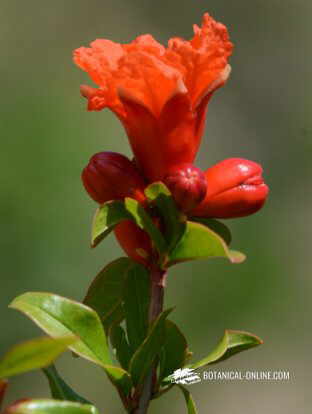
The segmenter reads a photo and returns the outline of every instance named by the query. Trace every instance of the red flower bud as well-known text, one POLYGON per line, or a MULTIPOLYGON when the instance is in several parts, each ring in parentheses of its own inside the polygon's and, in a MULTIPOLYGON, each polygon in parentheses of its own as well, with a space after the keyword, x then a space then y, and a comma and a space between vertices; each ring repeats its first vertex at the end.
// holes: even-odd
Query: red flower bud
POLYGON ((6 380, 2 380, 1 378, 0 383, 0 409, 2 404, 8 385, 8 382, 6 380))
POLYGON ((207 189, 206 178, 203 172, 198 168, 190 164, 181 164, 171 168, 164 179, 164 181, 170 190, 176 202, 181 209, 186 212, 191 210, 197 206, 205 197, 207 189))
POLYGON ((246 216, 254 213, 262 207, 266 200, 269 190, 262 177, 262 167, 258 164, 252 161, 236 158, 231 158, 220 162, 206 170, 205 174, 207 183, 207 191, 206 196, 202 203, 191 212, 194 216, 224 218, 232 218, 246 216))
POLYGON ((150 261, 152 253, 152 247, 150 239, 147 233, 138 227, 135 223, 130 220, 125 220, 120 223, 115 227, 114 231, 116 238, 126 254, 130 257, 135 261, 140 263, 146 266, 150 261))
POLYGON ((136 199, 139 201, 144 201, 145 197, 143 192, 145 185, 143 177, 140 174, 134 163, 124 156, 118 153, 110 152, 101 152, 92 156, 88 164, 84 169, 82 173, 82 180, 85 188, 93 200, 101 204, 110 200, 122 199, 126 197, 131 197, 136 199))

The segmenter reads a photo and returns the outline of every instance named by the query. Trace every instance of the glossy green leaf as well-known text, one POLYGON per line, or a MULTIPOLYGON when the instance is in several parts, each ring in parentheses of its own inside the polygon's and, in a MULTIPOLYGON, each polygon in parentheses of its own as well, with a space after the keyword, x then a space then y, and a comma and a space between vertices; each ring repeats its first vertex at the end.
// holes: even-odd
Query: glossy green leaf
POLYGON ((127 332, 127 334, 130 346, 133 352, 140 346, 147 335, 148 325, 148 315, 150 299, 150 277, 146 268, 139 264, 135 263, 128 269, 126 281, 124 287, 124 304, 127 332))
POLYGON ((75 335, 79 337, 79 340, 69 347, 70 349, 79 355, 99 365, 107 364, 111 365, 107 342, 103 327, 99 317, 95 311, 83 304, 51 293, 29 292, 18 297, 11 303, 10 307, 17 309, 24 313, 29 317, 41 328, 52 337, 57 337, 67 335, 75 335))
POLYGON ((125 206, 128 211, 132 216, 134 221, 139 227, 147 232, 154 243, 156 248, 160 253, 164 253, 167 248, 167 244, 160 231, 154 224, 152 218, 148 214, 140 203, 135 200, 131 198, 125 198, 125 206))
POLYGON ((223 361, 235 354, 259 345, 264 342, 258 337, 245 331, 226 330, 223 337, 219 343, 216 347, 208 356, 201 360, 191 365, 190 368, 195 369, 203 367, 207 365, 223 361))
POLYGON ((231 245, 230 244, 232 240, 232 236, 230 231, 228 227, 223 223, 215 219, 203 218, 196 217, 191 219, 191 221, 198 222, 204 225, 216 233, 225 241, 227 245, 231 245))
POLYGON ((71 345, 78 341, 78 338, 73 336, 67 336, 65 337, 56 338, 44 337, 38 338, 24 342, 13 347, 8 351, 0 361, 0 378, 8 377, 44 367, 49 365, 62 353, 71 345))
POLYGON ((77 402, 85 404, 92 404, 88 400, 77 394, 62 378, 57 371, 54 365, 50 365, 49 367, 42 369, 47 378, 50 386, 51 396, 55 399, 60 400, 77 402))
POLYGON ((170 248, 174 246, 182 235, 184 231, 185 227, 186 219, 185 215, 180 212, 177 208, 174 200, 168 188, 161 182, 155 182, 147 187, 145 190, 145 194, 150 202, 155 205, 158 209, 163 219, 165 226, 165 236, 170 248))
POLYGON ((183 235, 176 246, 170 254, 169 261, 170 265, 177 263, 186 261, 217 257, 221 257, 228 258, 233 263, 241 263, 246 257, 241 253, 229 250, 226 244, 222 238, 214 232, 202 224, 188 221, 184 235, 183 235))
POLYGON ((197 409, 194 401, 189 391, 184 387, 180 385, 177 386, 182 390, 185 400, 187 408, 187 413, 190 414, 197 414, 197 409))
POLYGON ((127 276, 127 271, 133 263, 129 258, 120 258, 115 260, 106 266, 96 277, 91 284, 89 288, 83 303, 95 310, 101 318, 106 330, 115 322, 119 322, 124 317, 122 306, 123 292, 125 280, 127 276))
POLYGON ((160 352, 165 340, 165 322, 167 317, 172 310, 173 309, 168 309, 170 310, 163 311, 154 322, 147 337, 141 345, 137 350, 133 356, 130 362, 129 369, 134 385, 140 384, 144 379, 148 373, 155 359, 160 352))
POLYGON ((111 341, 113 349, 115 350, 116 356, 122 367, 127 371, 128 367, 132 354, 131 349, 127 340, 125 332, 123 328, 119 325, 116 325, 112 327, 110 334, 111 341))
POLYGON ((170 321, 166 319, 165 328, 165 339, 162 351, 161 352, 160 364, 159 377, 160 381, 166 377, 171 375, 176 370, 183 367, 185 363, 188 353, 188 349, 187 342, 184 336, 177 326, 177 325, 170 321))
POLYGON ((125 396, 129 395, 132 389, 133 385, 132 380, 129 373, 122 368, 115 366, 113 366, 105 365, 105 369, 107 374, 111 381, 125 396))
POLYGON ((60 401, 49 399, 31 399, 33 400, 19 402, 10 407, 10 413, 13 414, 98 414, 98 410, 94 406, 85 404, 81 404, 76 402, 64 401, 60 401))
POLYGON ((106 315, 105 319, 102 320, 103 325, 106 333, 108 333, 112 326, 120 324, 125 318, 125 314, 123 305, 124 304, 120 303, 111 312, 106 315))
POLYGON ((92 225, 91 242, 92 247, 96 246, 110 233, 117 224, 126 219, 132 219, 132 217, 126 209, 123 202, 115 200, 107 202, 97 209, 94 217, 92 225))

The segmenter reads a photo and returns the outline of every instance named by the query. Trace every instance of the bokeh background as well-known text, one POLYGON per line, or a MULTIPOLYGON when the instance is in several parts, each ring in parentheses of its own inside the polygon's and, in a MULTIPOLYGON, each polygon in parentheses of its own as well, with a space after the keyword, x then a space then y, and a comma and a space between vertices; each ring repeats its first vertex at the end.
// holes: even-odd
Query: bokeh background
MULTIPOLYGON (((192 23, 199 23, 205 10, 228 26, 235 48, 231 62, 233 70, 230 82, 216 93, 210 105, 205 136, 197 164, 203 168, 227 157, 245 157, 262 163, 271 191, 269 202, 260 214, 228 223, 234 235, 233 245, 249 255, 246 263, 235 267, 222 260, 185 264, 172 269, 168 282, 166 305, 176 307, 173 318, 184 331, 197 358, 206 355, 227 328, 248 330, 265 339, 264 345, 216 366, 216 370, 290 370, 291 380, 282 382, 203 382, 190 387, 201 413, 260 414, 310 413, 311 363, 311 213, 312 208, 311 175, 312 125, 308 112, 311 106, 311 29, 312 3, 308 0, 182 0, 94 0, 38 1, 2 0, 0 8, 1 140, 0 162, 1 284, 0 290, 1 354, 15 343, 40 334, 39 329, 23 316, 6 307, 14 296, 30 290, 50 291, 80 300, 92 279, 104 264, 122 254, 113 237, 92 252, 89 248, 89 227, 95 204, 86 196, 80 181, 80 172, 92 154, 102 150, 117 151, 131 155, 124 131, 110 112, 86 113, 84 101, 79 97, 79 84, 89 82, 87 75, 73 65, 70 55, 73 49, 102 36, 125 43, 142 33, 151 33, 159 40, 165 42, 173 35, 191 37, 192 23)), ((100 408, 102 413, 115 414, 123 412, 116 393, 97 367, 67 354, 57 364, 65 379, 100 408)), ((48 396, 47 382, 39 371, 12 379, 7 401, 27 396, 48 396)), ((162 412, 176 414, 186 412, 182 395, 175 390, 153 404, 150 414, 162 412)))

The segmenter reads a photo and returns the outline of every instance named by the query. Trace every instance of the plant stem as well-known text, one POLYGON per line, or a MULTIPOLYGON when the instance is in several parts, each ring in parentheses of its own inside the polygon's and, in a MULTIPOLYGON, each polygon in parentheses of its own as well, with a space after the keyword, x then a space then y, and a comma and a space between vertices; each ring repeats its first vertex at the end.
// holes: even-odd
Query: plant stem
MULTIPOLYGON (((164 290, 166 278, 166 272, 160 269, 156 268, 151 270, 150 277, 151 275, 151 299, 149 311, 149 324, 151 325, 163 310, 164 294, 164 290)), ((133 414, 146 414, 147 412, 152 395, 154 386, 154 382, 156 377, 157 364, 156 362, 150 372, 147 376, 143 385, 142 391, 139 399, 139 403, 133 414)))

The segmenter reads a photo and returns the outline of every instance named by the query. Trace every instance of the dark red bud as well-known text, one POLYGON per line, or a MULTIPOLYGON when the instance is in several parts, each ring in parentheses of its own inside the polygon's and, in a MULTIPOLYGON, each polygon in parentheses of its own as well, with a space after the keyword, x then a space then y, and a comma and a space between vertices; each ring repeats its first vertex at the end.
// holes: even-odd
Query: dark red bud
POLYGON ((8 382, 6 380, 2 380, 1 378, 0 383, 0 408, 1 408, 4 397, 8 386, 8 382))
POLYGON ((93 200, 101 204, 107 201, 112 200, 124 199, 126 197, 131 197, 136 199, 141 202, 145 201, 144 190, 145 184, 143 179, 134 163, 121 154, 112 152, 101 152, 92 156, 88 164, 84 169, 82 173, 82 180, 85 188, 93 200))
POLYGON ((115 227, 114 231, 116 238, 126 254, 130 257, 135 261, 140 263, 146 266, 151 260, 153 251, 150 238, 149 238, 148 234, 138 227, 135 223, 130 220, 125 220, 120 223, 115 227))
POLYGON ((191 210, 199 204, 205 197, 207 189, 206 179, 204 173, 198 168, 191 164, 181 164, 171 168, 164 179, 164 182, 171 192, 177 204, 181 209, 182 211, 187 212, 191 210))
POLYGON ((262 177, 262 167, 258 164, 252 161, 238 158, 231 158, 220 162, 206 170, 205 174, 207 183, 207 191, 206 196, 202 203, 191 212, 195 216, 221 218, 232 218, 246 216, 254 213, 262 207, 266 200, 269 190, 262 177))

